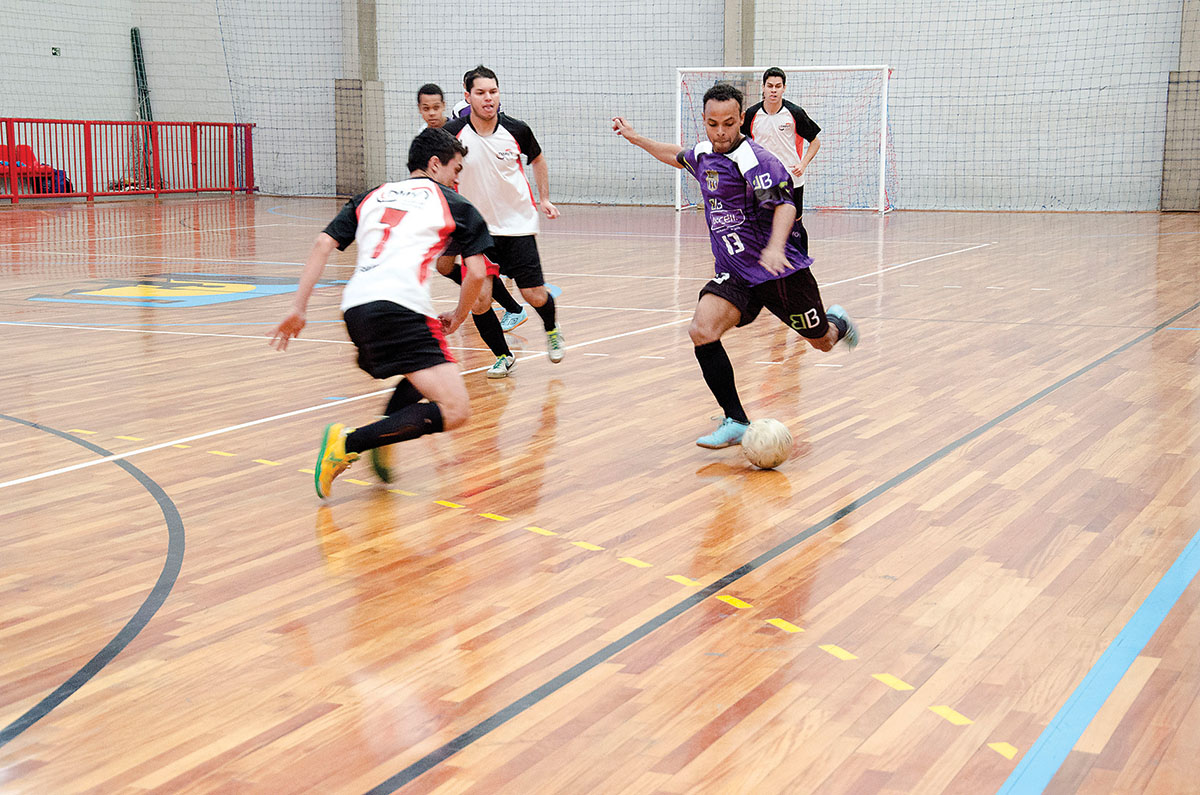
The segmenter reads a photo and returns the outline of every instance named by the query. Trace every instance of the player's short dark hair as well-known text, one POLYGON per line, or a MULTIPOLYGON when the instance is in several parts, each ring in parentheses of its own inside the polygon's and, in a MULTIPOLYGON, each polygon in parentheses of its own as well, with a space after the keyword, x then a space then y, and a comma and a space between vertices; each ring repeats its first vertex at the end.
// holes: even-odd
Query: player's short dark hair
POLYGON ((481 64, 465 73, 463 80, 464 89, 469 93, 472 89, 475 79, 480 78, 485 78, 494 80, 499 85, 498 77, 494 71, 481 64))
POLYGON ((703 98, 703 106, 706 107, 708 101, 712 100, 720 102, 731 100, 736 100, 740 112, 744 106, 744 97, 741 91, 732 85, 725 83, 717 83, 707 90, 703 98))
POLYGON ((779 77, 785 86, 787 81, 786 74, 780 67, 770 67, 764 72, 762 80, 764 86, 769 77, 779 77))
POLYGON ((436 157, 444 164, 450 162, 457 153, 465 157, 468 151, 466 146, 453 135, 441 128, 427 128, 417 135, 410 146, 407 164, 409 171, 422 170, 426 169, 431 158, 436 157))
POLYGON ((418 90, 417 95, 417 101, 419 105, 421 96, 436 96, 440 98, 444 101, 444 94, 441 88, 437 84, 431 83, 423 84, 418 90))

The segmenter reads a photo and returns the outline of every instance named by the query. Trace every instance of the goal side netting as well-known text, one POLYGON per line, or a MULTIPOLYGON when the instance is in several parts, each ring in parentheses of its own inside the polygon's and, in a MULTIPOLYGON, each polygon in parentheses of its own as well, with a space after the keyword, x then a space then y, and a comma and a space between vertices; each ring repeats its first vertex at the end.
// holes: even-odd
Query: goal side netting
MULTIPOLYGON (((810 208, 850 209, 886 212, 890 207, 889 192, 894 184, 895 164, 890 154, 887 116, 888 66, 782 67, 787 75, 785 98, 801 107, 820 127, 820 148, 805 172, 804 205, 810 208)), ((705 67, 681 68, 677 70, 677 119, 678 143, 685 148, 706 139, 702 118, 704 93, 715 83, 729 83, 743 91, 747 107, 762 100, 762 74, 768 67, 705 67)), ((675 209, 697 206, 700 200, 699 186, 683 171, 677 176, 675 209)))

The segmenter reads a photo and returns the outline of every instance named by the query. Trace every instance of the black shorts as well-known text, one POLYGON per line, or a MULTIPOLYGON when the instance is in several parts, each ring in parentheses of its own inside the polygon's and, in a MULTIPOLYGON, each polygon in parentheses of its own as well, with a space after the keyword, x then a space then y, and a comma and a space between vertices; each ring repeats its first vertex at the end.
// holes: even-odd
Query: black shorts
POLYGON ((518 288, 531 288, 541 286, 545 284, 535 235, 524 235, 522 236, 493 236, 493 245, 484 252, 491 272, 493 262, 497 267, 500 274, 513 278, 518 288))
POLYGON ((723 273, 707 283, 700 292, 700 296, 710 293, 726 300, 739 310, 741 317, 737 328, 753 323, 763 306, 806 339, 819 339, 826 334, 829 326, 817 284, 809 268, 801 268, 786 276, 753 286, 734 274, 723 273))
POLYGON ((450 353, 439 321, 389 301, 376 301, 347 309, 343 315, 349 335, 358 350, 358 366, 375 378, 384 379, 456 361, 450 353))
POLYGON ((797 218, 802 217, 803 207, 803 201, 804 185, 794 186, 793 193, 793 198, 797 213, 797 218))

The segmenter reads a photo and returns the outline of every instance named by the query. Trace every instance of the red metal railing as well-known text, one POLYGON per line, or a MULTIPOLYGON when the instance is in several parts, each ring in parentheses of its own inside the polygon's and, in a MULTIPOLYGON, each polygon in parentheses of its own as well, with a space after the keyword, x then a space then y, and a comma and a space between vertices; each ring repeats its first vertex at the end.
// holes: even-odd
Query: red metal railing
POLYGON ((254 192, 252 133, 254 124, 199 122, 142 122, 0 118, 0 199, 9 198, 13 204, 23 198, 73 196, 91 199, 98 196, 226 191, 254 192))

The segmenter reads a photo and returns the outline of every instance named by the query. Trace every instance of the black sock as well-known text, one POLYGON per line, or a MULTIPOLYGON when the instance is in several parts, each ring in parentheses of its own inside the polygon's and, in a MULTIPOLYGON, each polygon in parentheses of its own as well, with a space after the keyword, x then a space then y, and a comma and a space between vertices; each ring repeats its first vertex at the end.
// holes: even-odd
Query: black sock
POLYGON ((499 320, 490 309, 480 314, 472 314, 473 321, 482 339, 495 356, 512 356, 499 320))
POLYGON ((749 420, 743 408, 737 393, 732 365, 720 340, 696 346, 694 350, 706 383, 727 417, 736 421, 748 424, 749 420))
POLYGON ((447 277, 457 284, 461 286, 462 282, 462 266, 456 263, 452 267, 450 271, 447 275, 447 277))
POLYGON ((360 453, 367 450, 416 438, 423 435, 441 432, 443 428, 442 415, 437 403, 415 403, 405 407, 394 414, 356 430, 347 436, 345 446, 347 452, 360 453))
POLYGON ((544 325, 546 331, 551 331, 556 327, 555 306, 553 297, 547 292, 547 299, 546 303, 539 307, 535 307, 535 309, 543 321, 544 325))
POLYGON ((827 315, 828 322, 834 325, 839 330, 838 339, 840 340, 845 337, 848 330, 848 325, 844 318, 831 315, 827 315))
POLYGON ((409 405, 419 402, 424 397, 409 379, 405 378, 398 383, 385 409, 385 416, 392 415, 409 405))
POLYGON ((499 304, 506 312, 519 313, 521 310, 521 306, 509 292, 505 287, 502 280, 499 276, 494 276, 492 283, 492 296, 495 302, 499 304))

